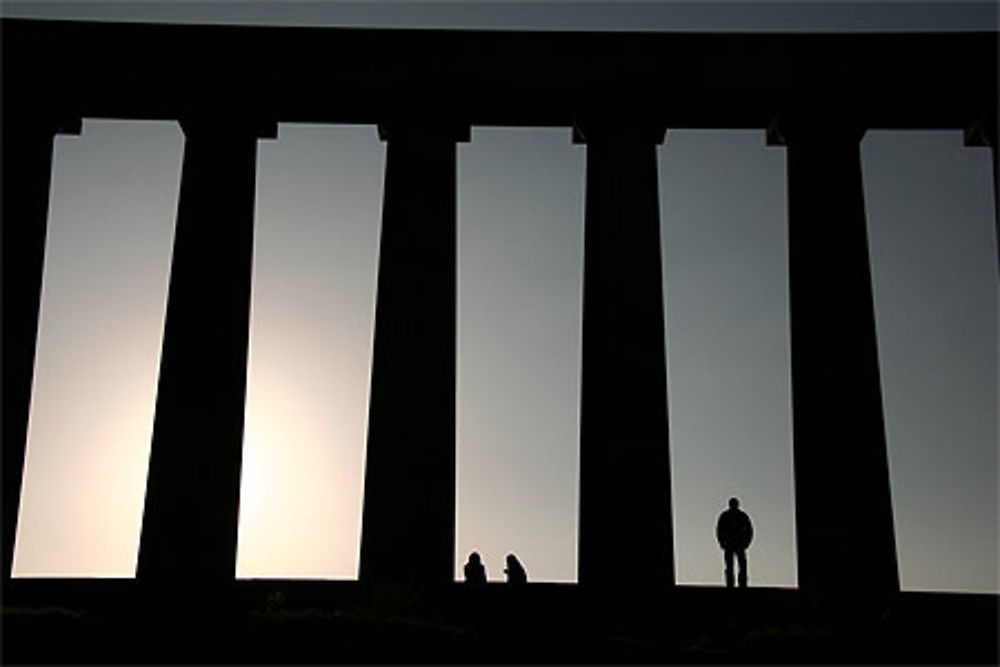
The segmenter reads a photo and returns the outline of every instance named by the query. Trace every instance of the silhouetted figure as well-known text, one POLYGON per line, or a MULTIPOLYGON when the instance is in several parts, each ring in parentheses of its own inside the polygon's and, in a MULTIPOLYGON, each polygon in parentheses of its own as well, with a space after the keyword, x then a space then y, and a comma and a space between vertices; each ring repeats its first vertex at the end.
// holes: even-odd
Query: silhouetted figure
POLYGON ((753 537, 753 528, 749 516, 739 508, 739 500, 735 497, 729 499, 729 509, 724 511, 718 519, 716 532, 718 541, 724 552, 726 586, 730 588, 734 587, 733 560, 735 555, 739 568, 739 587, 743 588, 747 587, 747 567, 746 550, 749 546, 753 537))
POLYGON ((475 551, 470 553, 464 568, 465 583, 476 584, 486 584, 486 575, 485 568, 482 563, 480 555, 475 551))
POLYGON ((527 580, 526 572, 521 564, 515 555, 513 553, 506 555, 506 563, 507 567, 504 570, 509 584, 525 584, 527 580))

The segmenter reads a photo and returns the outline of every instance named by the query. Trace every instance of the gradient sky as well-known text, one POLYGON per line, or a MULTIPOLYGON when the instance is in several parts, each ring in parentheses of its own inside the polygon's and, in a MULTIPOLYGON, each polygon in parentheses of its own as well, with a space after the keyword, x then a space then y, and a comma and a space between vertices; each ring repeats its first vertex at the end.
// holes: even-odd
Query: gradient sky
MULTIPOLYGON (((15 571, 20 576, 132 576, 135 566, 183 140, 176 123, 86 120, 83 136, 57 138, 39 343, 15 571)), ((260 141, 254 277, 238 577, 356 577, 384 147, 372 127, 281 125, 277 141, 260 141)), ((502 556, 516 551, 534 580, 575 581, 580 330, 585 147, 571 144, 569 129, 474 128, 471 142, 458 146, 459 271, 456 574, 470 549, 482 552, 490 579, 502 579, 502 556)), ((960 132, 868 132, 862 150, 897 540, 903 589, 998 591, 998 278, 988 149, 963 147, 960 132)), ((714 521, 730 495, 740 496, 758 531, 750 556, 752 585, 796 585, 791 462, 784 148, 765 147, 763 131, 670 131, 659 155, 677 581, 722 584, 722 560, 713 536, 714 521)), ((273 11, 270 23, 385 24, 424 7, 414 25, 525 27, 531 13, 515 2, 505 23, 492 14, 497 4, 377 3, 364 22, 357 3, 336 3, 273 11)), ((736 21, 741 3, 715 4, 706 14, 690 3, 647 3, 640 11, 681 29, 786 29, 828 26, 829 3, 776 4, 770 21, 736 21)), ((2 14, 88 18, 201 20, 202 4, 6 3, 2 14)), ((628 27, 637 15, 632 3, 592 3, 570 18, 566 3, 552 3, 535 17, 534 27, 573 27, 600 8, 605 27, 628 27)), ((926 27, 914 17, 938 14, 902 3, 892 15, 868 3, 854 6, 854 27, 926 27)), ((979 5, 959 5, 936 29, 990 28, 979 5)), ((259 22, 264 4, 219 3, 214 21, 259 22)))

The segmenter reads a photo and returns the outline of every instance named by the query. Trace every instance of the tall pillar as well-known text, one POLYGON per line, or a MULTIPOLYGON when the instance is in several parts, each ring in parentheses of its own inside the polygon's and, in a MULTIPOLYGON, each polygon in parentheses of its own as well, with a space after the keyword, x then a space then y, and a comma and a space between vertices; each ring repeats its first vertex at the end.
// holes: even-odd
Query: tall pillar
POLYGON ((468 141, 469 127, 437 127, 412 125, 380 126, 380 137, 388 141, 376 306, 359 577, 365 581, 388 581, 413 585, 441 584, 454 580, 455 485, 456 312, 456 141, 468 141))
POLYGON ((581 398, 579 539, 578 576, 581 585, 610 589, 618 585, 672 586, 675 580, 671 512, 664 325, 656 147, 664 139, 664 127, 623 122, 615 124, 593 122, 576 128, 576 141, 587 143, 581 398))
POLYGON ((42 110, 19 108, 20 99, 5 100, 2 121, 2 326, 2 368, 3 530, 2 575, 5 582, 11 575, 26 448, 27 427, 31 398, 48 216, 54 134, 59 133, 80 134, 81 119, 58 122, 42 110))
POLYGON ((861 125, 829 108, 800 110, 778 127, 787 149, 792 402, 798 574, 801 589, 860 598, 893 593, 899 588, 877 345, 859 143, 864 131, 861 125))
POLYGON ((275 136, 275 126, 254 126, 237 118, 196 118, 181 122, 186 137, 150 459, 137 572, 141 582, 170 585, 178 581, 219 582, 234 579, 235 571, 249 320, 255 195, 256 139, 275 136))

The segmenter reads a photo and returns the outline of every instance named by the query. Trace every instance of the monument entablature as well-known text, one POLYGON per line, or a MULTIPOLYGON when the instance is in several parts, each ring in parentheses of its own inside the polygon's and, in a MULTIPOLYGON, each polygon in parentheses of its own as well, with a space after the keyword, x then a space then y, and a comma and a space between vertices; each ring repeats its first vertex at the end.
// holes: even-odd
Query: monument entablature
POLYGON ((470 125, 529 126, 572 126, 575 116, 594 107, 638 112, 661 118, 668 128, 766 128, 780 107, 817 96, 852 108, 866 128, 965 128, 984 114, 996 115, 997 33, 849 34, 627 33, 355 29, 160 25, 3 19, 4 91, 37 111, 96 118, 174 119, 198 110, 226 106, 273 122, 380 123, 401 110, 417 107, 451 115, 470 125))

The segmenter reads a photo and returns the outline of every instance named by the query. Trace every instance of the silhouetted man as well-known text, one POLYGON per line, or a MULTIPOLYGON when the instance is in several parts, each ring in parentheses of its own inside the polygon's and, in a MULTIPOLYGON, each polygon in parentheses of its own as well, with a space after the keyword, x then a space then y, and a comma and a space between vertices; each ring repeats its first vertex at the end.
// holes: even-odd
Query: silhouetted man
POLYGON ((753 529, 749 516, 739 509, 739 500, 735 497, 729 499, 729 509, 724 511, 718 519, 716 532, 718 541, 724 551, 726 587, 730 588, 734 587, 733 564, 734 554, 739 566, 739 587, 743 588, 747 587, 747 567, 746 550, 749 546, 753 537, 753 529))
POLYGON ((504 570, 509 584, 524 584, 527 580, 526 572, 521 564, 515 555, 513 553, 506 555, 506 563, 507 567, 504 570))
POLYGON ((485 568, 481 562, 481 558, 477 551, 472 551, 464 567, 464 575, 466 583, 475 584, 486 584, 486 577, 485 568))

